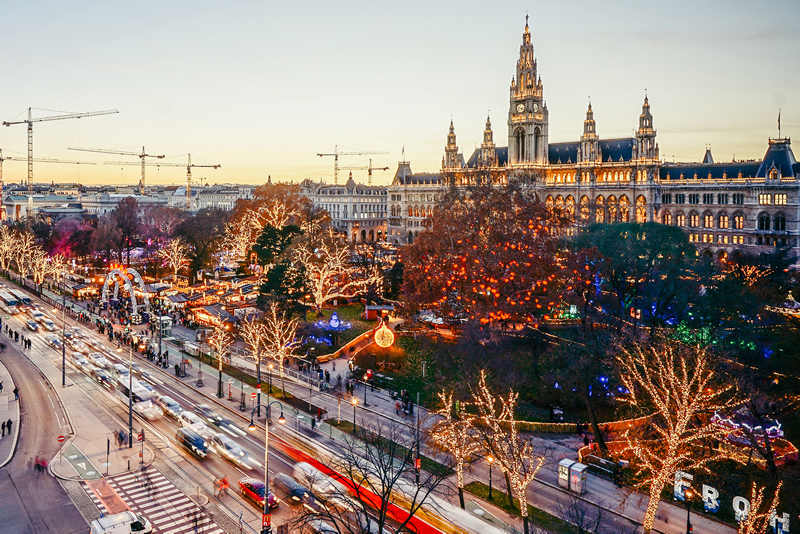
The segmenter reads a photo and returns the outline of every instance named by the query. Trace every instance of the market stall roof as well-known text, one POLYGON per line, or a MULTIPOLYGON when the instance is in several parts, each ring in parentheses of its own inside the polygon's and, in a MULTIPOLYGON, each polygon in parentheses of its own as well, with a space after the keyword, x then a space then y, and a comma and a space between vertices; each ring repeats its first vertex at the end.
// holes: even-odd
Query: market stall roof
POLYGON ((175 294, 177 295, 172 295, 165 297, 171 302, 177 304, 188 302, 187 298, 184 295, 180 294, 175 294))

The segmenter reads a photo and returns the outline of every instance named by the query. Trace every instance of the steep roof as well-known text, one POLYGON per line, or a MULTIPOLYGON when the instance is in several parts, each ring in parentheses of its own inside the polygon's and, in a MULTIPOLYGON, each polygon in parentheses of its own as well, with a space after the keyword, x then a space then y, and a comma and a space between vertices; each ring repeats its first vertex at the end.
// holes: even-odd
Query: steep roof
MULTIPOLYGON (((616 138, 612 139, 598 140, 599 147, 601 151, 603 162, 610 162, 631 161, 635 144, 635 138, 616 138)), ((580 142, 562 142, 548 144, 548 159, 550 164, 573 164, 577 162, 577 153, 580 146, 580 142)))
POLYGON ((740 172, 743 178, 750 178, 754 177, 759 166, 759 162, 755 161, 745 161, 741 162, 732 162, 708 164, 699 163, 691 164, 679 164, 665 163, 660 170, 660 179, 665 180, 694 179, 696 174, 697 179, 710 179, 737 178, 740 172))
POLYGON ((757 171, 756 177, 763 178, 767 177, 770 171, 773 167, 779 171, 783 177, 794 177, 800 174, 800 166, 796 160, 790 146, 790 141, 787 137, 783 139, 770 139, 767 151, 762 162, 757 171))
MULTIPOLYGON (((495 147, 495 152, 497 159, 498 165, 502 167, 508 165, 508 147, 495 147)), ((481 156, 481 148, 476 148, 464 166, 467 168, 473 168, 477 167, 481 156)))

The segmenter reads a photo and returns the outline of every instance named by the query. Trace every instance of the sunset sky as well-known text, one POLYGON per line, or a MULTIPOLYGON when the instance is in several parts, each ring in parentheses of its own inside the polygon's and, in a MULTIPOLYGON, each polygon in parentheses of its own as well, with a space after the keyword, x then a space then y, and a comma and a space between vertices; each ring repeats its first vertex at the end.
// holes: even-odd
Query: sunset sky
MULTIPOLYGON (((119 109, 118 115, 34 124, 34 156, 98 162, 96 167, 36 164, 35 181, 121 184, 138 182, 138 167, 108 167, 102 162, 126 158, 66 150, 68 146, 151 151, 166 154, 171 162, 185 162, 188 151, 197 163, 222 163, 219 170, 198 169, 194 174, 205 182, 263 183, 270 174, 274 180, 333 179, 333 158, 318 158, 315 153, 339 150, 385 151, 389 154, 373 156, 373 165, 390 167, 390 172, 376 173, 376 183, 389 183, 402 149, 415 171, 436 171, 440 167, 449 121, 453 118, 459 145, 467 156, 480 143, 487 112, 491 114, 497 146, 506 146, 509 84, 515 68, 527 11, 530 15, 531 32, 550 115, 550 142, 578 139, 590 96, 600 137, 631 136, 647 88, 663 159, 696 162, 710 143, 716 161, 763 157, 768 137, 776 137, 778 108, 782 108, 782 134, 792 137, 800 134, 799 70, 800 36, 796 30, 800 1, 727 1, 610 2, 436 2, 411 0, 404 2, 6 2, 0 39, 3 53, 1 120, 20 120, 29 107, 70 112, 119 109)), ((26 156, 25 126, 0 127, 0 148, 5 156, 26 156)), ((147 183, 183 183, 186 170, 150 168, 147 183)), ((26 164, 6 161, 3 180, 14 183, 26 177, 26 164)), ((367 156, 341 158, 341 165, 367 165, 367 156)), ((366 182, 366 172, 355 171, 355 179, 366 182)), ((54 115, 51 111, 34 110, 34 116, 54 115)))

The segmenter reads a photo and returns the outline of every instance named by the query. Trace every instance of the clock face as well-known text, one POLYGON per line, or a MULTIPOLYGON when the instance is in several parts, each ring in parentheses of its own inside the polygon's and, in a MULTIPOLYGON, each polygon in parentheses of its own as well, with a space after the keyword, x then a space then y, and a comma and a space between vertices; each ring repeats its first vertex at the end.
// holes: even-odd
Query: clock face
POLYGON ((521 103, 516 106, 517 113, 523 113, 525 110, 525 105, 521 103))
POLYGON ((533 107, 534 112, 538 112, 539 111, 539 107, 537 103, 535 103, 534 102, 533 107))

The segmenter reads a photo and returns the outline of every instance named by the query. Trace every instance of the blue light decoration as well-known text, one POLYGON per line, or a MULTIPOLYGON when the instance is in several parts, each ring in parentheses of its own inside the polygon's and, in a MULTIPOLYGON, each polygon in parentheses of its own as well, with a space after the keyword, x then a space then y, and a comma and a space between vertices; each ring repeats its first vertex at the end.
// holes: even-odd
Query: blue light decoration
POLYGON ((341 323, 338 317, 337 312, 333 312, 333 313, 329 322, 330 327, 333 329, 338 329, 341 323))

